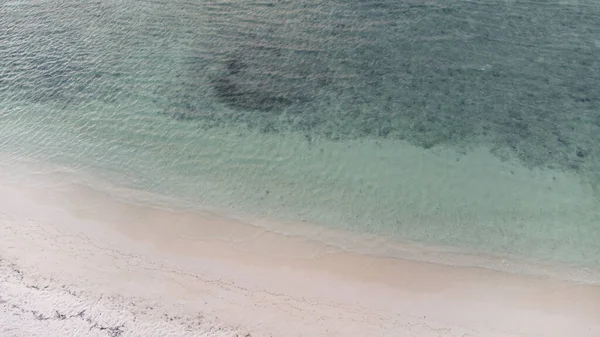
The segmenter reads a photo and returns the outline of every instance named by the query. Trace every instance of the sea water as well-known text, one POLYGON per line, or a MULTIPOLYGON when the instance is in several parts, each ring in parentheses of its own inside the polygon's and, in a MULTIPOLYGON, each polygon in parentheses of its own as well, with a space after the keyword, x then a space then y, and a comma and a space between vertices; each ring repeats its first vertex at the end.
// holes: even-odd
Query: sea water
POLYGON ((124 186, 176 198, 183 206, 216 207, 277 220, 312 223, 319 226, 480 253, 588 267, 600 265, 600 43, 600 5, 590 1, 323 1, 316 0, 214 1, 110 1, 66 0, 62 1, 0 1, 0 154, 53 163, 124 186))

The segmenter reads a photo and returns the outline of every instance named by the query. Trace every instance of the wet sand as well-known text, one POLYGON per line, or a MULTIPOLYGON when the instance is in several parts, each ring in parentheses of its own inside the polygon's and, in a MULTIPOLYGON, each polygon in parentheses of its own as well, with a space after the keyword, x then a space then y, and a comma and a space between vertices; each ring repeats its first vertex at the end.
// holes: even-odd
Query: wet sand
POLYGON ((544 277, 512 274, 483 268, 454 266, 355 253, 298 235, 284 235, 249 224, 241 220, 211 212, 176 211, 125 202, 108 193, 42 174, 16 179, 5 174, 0 177, 0 336, 405 336, 600 336, 600 286, 544 277))

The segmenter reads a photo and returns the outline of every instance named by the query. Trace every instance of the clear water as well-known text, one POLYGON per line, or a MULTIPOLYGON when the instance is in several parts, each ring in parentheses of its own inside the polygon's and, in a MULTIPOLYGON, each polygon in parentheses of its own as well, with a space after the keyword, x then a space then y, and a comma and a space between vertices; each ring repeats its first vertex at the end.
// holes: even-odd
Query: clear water
POLYGON ((66 0, 62 1, 0 1, 0 153, 57 163, 122 185, 180 198, 181 203, 219 207, 284 220, 300 220, 320 225, 485 253, 588 266, 600 266, 600 59, 600 5, 590 1, 342 1, 115 1, 66 0))

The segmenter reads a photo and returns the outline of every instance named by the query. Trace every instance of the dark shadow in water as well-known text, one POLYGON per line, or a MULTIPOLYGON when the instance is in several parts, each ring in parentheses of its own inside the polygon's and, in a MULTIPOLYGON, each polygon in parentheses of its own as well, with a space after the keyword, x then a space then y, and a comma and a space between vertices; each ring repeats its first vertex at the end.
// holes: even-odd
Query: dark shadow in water
POLYGON ((235 109, 250 110, 275 111, 280 110, 293 104, 300 104, 309 100, 308 80, 287 70, 282 71, 274 70, 272 65, 286 61, 282 59, 278 60, 282 52, 277 49, 256 48, 245 52, 245 56, 233 55, 223 62, 222 69, 220 73, 210 80, 216 98, 220 101, 235 109), (273 59, 268 68, 259 61, 268 58, 260 54, 271 54, 273 59), (287 79, 278 79, 277 76, 287 76, 287 79), (266 74, 265 71, 271 71, 271 74, 266 74))

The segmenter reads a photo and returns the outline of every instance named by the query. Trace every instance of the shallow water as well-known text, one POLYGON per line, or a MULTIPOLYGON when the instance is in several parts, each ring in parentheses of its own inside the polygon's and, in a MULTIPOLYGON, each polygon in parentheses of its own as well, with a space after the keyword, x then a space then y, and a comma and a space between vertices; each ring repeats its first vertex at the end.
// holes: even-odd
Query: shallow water
POLYGON ((507 2, 425 1, 266 1, 262 2, 116 1, 20 1, 0 2, 0 152, 59 164, 122 185, 180 198, 182 204, 219 207, 284 220, 300 221, 480 252, 588 266, 600 264, 600 206, 598 187, 600 173, 600 96, 595 88, 600 84, 600 6, 585 1, 507 2))

